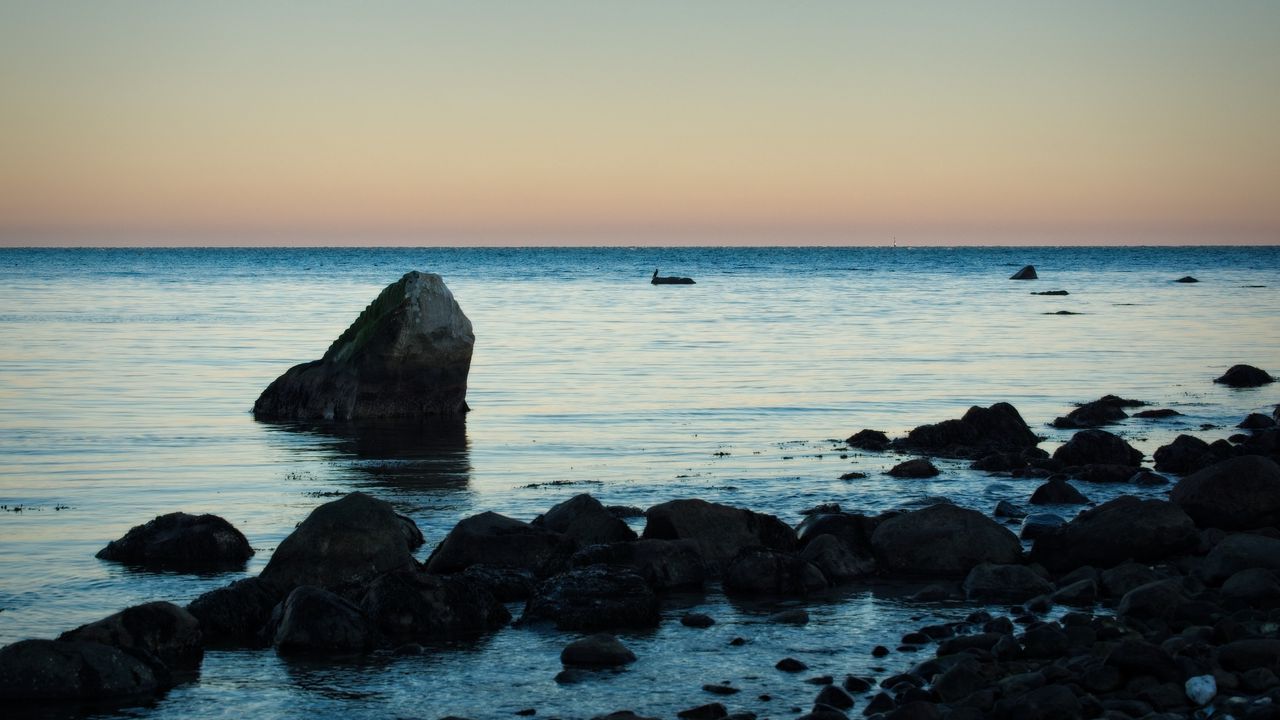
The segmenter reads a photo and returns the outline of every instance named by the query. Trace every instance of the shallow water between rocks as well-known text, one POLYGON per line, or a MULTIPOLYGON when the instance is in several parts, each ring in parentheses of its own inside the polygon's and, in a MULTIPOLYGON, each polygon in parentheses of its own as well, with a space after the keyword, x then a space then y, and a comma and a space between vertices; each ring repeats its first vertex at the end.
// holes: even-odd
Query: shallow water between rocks
MULTIPOLYGON (((1229 436, 1247 412, 1269 412, 1280 399, 1280 386, 1238 391, 1210 382, 1235 362, 1280 371, 1280 248, 623 248, 583 249, 0 250, 0 642, 50 636, 141 601, 181 602, 261 569, 278 543, 315 505, 355 489, 386 499, 419 523, 431 548, 461 518, 488 509, 526 520, 574 494, 588 491, 607 504, 647 506, 673 498, 697 497, 772 513, 793 524, 820 502, 873 513, 936 495, 989 513, 1002 498, 1024 504, 1038 482, 971 472, 965 462, 936 460, 943 474, 924 481, 882 475, 903 457, 851 451, 839 440, 864 427, 900 435, 916 425, 960 416, 971 404, 1013 403, 1050 451, 1072 434, 1046 425, 1076 404, 1110 392, 1178 410, 1182 416, 1156 422, 1131 418, 1112 428, 1148 455, 1183 431, 1211 441, 1229 436), (248 412, 261 389, 292 364, 316 358, 380 290, 410 268, 441 273, 476 328, 466 436, 461 442, 436 443, 410 432, 338 437, 312 427, 257 423, 248 412), (135 524, 175 510, 219 513, 245 532, 258 552, 243 572, 206 575, 143 572, 94 559, 94 552, 135 524), (652 268, 697 279, 693 286, 650 286, 652 268), (1008 275, 1030 262, 1041 279, 1009 282, 1008 275), (868 473, 864 480, 840 481, 850 470, 868 473), (1068 296, 1032 296, 1049 289, 1067 289, 1068 296), (1189 273, 1201 283, 1173 283, 1189 273)), ((639 658, 622 672, 595 673, 575 684, 556 684, 560 649, 577 635, 537 627, 508 627, 479 640, 410 657, 374 656, 343 662, 285 661, 270 651, 211 651, 200 678, 145 706, 102 713, 109 716, 206 718, 230 716, 505 717, 532 707, 539 717, 585 718, 623 708, 660 716, 712 700, 774 718, 809 708, 819 688, 803 680, 821 674, 887 676, 932 654, 932 647, 873 660, 869 651, 927 623, 964 618, 975 606, 911 603, 907 586, 850 587, 801 602, 813 619, 804 627, 766 622, 779 603, 731 601, 719 592, 669 598, 657 630, 619 635, 639 658), (679 615, 694 607, 719 621, 705 631, 679 625, 679 615), (786 655, 811 667, 793 676, 772 667, 786 655), (721 699, 700 689, 725 680, 742 692, 721 699)), ((1123 493, 1162 496, 1168 488, 1076 484, 1099 503, 1123 493)))

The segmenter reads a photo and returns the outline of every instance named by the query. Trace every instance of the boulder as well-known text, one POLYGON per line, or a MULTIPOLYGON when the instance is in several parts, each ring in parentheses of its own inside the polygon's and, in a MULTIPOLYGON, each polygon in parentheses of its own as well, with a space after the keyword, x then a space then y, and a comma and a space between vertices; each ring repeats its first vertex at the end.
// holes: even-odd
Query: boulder
POLYGON ((930 462, 926 459, 922 458, 916 458, 897 464, 886 473, 892 476, 902 478, 924 478, 933 477, 939 474, 939 470, 930 462))
MULTIPOLYGON (((117 647, 100 643, 42 640, 24 640, 0 648, 0 699, 10 703, 22 701, 39 701, 42 706, 59 701, 87 701, 132 699, 160 690, 160 684, 147 663, 117 647)), ((10 706, 10 713, 17 709, 10 706)))
POLYGON ((1159 447, 1153 455, 1156 471, 1182 474, 1194 472, 1225 459, 1225 455, 1203 440, 1193 436, 1183 434, 1178 436, 1169 444, 1159 447))
POLYGON ((1227 599, 1259 607, 1274 607, 1280 604, 1280 582, 1273 571, 1262 568, 1248 568, 1232 575, 1222 584, 1222 596, 1227 599))
POLYGON ((1019 520, 1026 517, 1028 513, 1020 507, 1006 500, 1002 500, 997 503, 993 513, 994 517, 1001 517, 1019 520))
POLYGON ((1072 472, 1072 477, 1083 482, 1095 484, 1114 484, 1127 482, 1135 475, 1136 467, 1128 465, 1108 464, 1095 463, 1076 467, 1072 472))
POLYGON ((1280 465, 1268 458, 1255 455, 1248 455, 1219 462, 1182 479, 1172 488, 1170 499, 1178 505, 1200 526, 1236 530, 1280 525, 1280 465))
POLYGON ((1126 560, 1153 561, 1194 548, 1198 545, 1199 537, 1193 522, 1177 505, 1161 500, 1143 500, 1130 496, 1121 497, 1085 511, 1066 524, 1037 538, 1031 554, 1031 561, 1040 563, 1053 572, 1067 572, 1083 565, 1105 568, 1114 566, 1126 560))
POLYGON ((1077 432, 1072 438, 1054 452, 1053 458, 1067 466, 1081 466, 1091 464, 1109 464, 1137 466, 1141 463, 1143 454, 1132 447, 1120 437, 1102 430, 1090 429, 1077 432))
POLYGON ((200 624, 197 618, 182 608, 167 602, 152 602, 126 609, 100 620, 63 633, 57 640, 64 641, 95 642, 116 647, 144 659, 151 666, 156 678, 166 685, 170 675, 193 673, 199 670, 204 653, 200 624))
POLYGON ((1019 535, 1021 539, 1033 540, 1054 530, 1065 524, 1066 519, 1056 514, 1048 513, 1033 513, 1026 516, 1023 520, 1019 535))
POLYGON ((759 547, 742 549, 729 563, 724 571, 723 582, 724 592, 731 595, 803 595, 823 589, 827 585, 825 576, 819 568, 795 555, 759 547))
POLYGON ((1246 671, 1256 668, 1268 668, 1280 671, 1280 639, 1271 639, 1243 639, 1228 643, 1218 648, 1218 659, 1223 668, 1233 671, 1246 671))
POLYGON ((884 432, 878 430, 866 429, 862 429, 845 440, 847 444, 852 447, 872 451, 878 452, 886 450, 890 444, 890 440, 884 432))
POLYGON ((1196 278, 1190 275, 1181 277, 1173 282, 1188 284, 1201 282, 1196 278))
POLYGON ((1057 504, 1086 504, 1091 501, 1064 479, 1049 480, 1037 488, 1029 499, 1029 503, 1034 505, 1057 504))
POLYGON ((848 512, 834 512, 813 514, 806 517, 796 528, 797 542, 802 548, 822 535, 834 535, 858 554, 870 554, 870 538, 875 529, 884 517, 874 517, 848 512))
POLYGON ((636 533, 589 494, 580 494, 554 506, 545 514, 534 520, 532 524, 560 533, 582 546, 636 540, 636 533))
POLYGON ((1147 566, 1139 563, 1130 562, 1121 564, 1103 571, 1099 574, 1103 587, 1109 595, 1120 598, 1136 587, 1155 582, 1161 578, 1154 570, 1147 566))
POLYGON ((615 667, 636 661, 636 656, 614 636, 606 633, 598 633, 572 642, 563 649, 560 657, 563 665, 585 667, 615 667))
POLYGON ((1181 578, 1172 578, 1148 583, 1134 588, 1123 595, 1117 607, 1117 613, 1122 616, 1135 617, 1152 617, 1169 618, 1173 616, 1179 605, 1188 599, 1181 578))
POLYGON ((176 512, 159 516, 144 524, 133 527, 121 538, 111 542, 95 555, 99 559, 146 566, 159 569, 194 570, 231 569, 241 567, 254 552, 243 534, 223 518, 209 514, 198 515, 176 512))
POLYGON ((274 612, 270 631, 273 638, 273 644, 279 653, 332 655, 355 654, 374 649, 379 640, 376 628, 356 605, 322 588, 304 585, 294 589, 274 612))
POLYGON ((362 583, 390 570, 414 565, 415 561, 410 551, 414 547, 405 527, 406 519, 396 513, 389 504, 365 494, 357 492, 317 507, 278 547, 259 577, 284 592, 305 584, 329 589, 345 583, 362 583))
POLYGON ((1250 413, 1236 426, 1239 428, 1253 430, 1265 429, 1275 427, 1277 423, 1272 417, 1258 413, 1250 413))
POLYGON ((544 581, 526 604, 521 620, 522 624, 540 620, 553 621, 558 629, 590 631, 630 627, 655 627, 659 621, 659 602, 657 596, 640 575, 625 566, 594 565, 571 570, 544 581))
POLYGON ((1051 425, 1061 429, 1076 429, 1093 428, 1115 423, 1127 418, 1128 414, 1123 410, 1121 404, 1109 402, 1107 397, 1099 400, 1086 403, 1072 410, 1067 416, 1056 418, 1051 425))
POLYGON ((477 564, 527 569, 539 576, 554 574, 565 566, 575 547, 574 542, 559 533, 492 512, 485 512, 460 521, 436 548, 426 562, 427 571, 439 574, 455 573, 477 564))
POLYGON ((692 540, 710 569, 720 571, 743 547, 760 546, 785 552, 796 549, 796 535, 791 527, 774 516, 696 499, 671 501, 649 508, 643 539, 692 540))
POLYGON ((838 584, 872 574, 876 569, 875 560, 868 545, 865 552, 859 552, 835 535, 823 534, 814 538, 804 546, 800 553, 800 559, 817 567, 831 584, 838 584))
POLYGON ((1280 539, 1248 533, 1237 533, 1227 537, 1213 547, 1203 561, 1199 572, 1206 583, 1213 584, 1221 583, 1240 571, 1257 568, 1280 571, 1280 539))
POLYGON ((450 576, 431 575, 419 569, 400 569, 380 576, 369 584, 359 602, 359 607, 384 636, 396 643, 433 641, 471 637, 499 628, 511 620, 510 613, 482 583, 460 575, 450 576))
POLYGON ((872 535, 871 542, 879 569, 890 572, 952 576, 963 576, 975 566, 984 562, 1003 564, 1017 563, 1021 557, 1021 547, 1017 538, 1005 528, 981 513, 949 504, 938 504, 890 518, 880 523, 872 535))
POLYGON ((1213 382, 1238 388, 1247 387, 1256 387, 1274 382, 1273 378, 1265 371, 1256 367, 1244 364, 1237 364, 1228 369, 1222 376, 1216 378, 1213 382))
POLYGON ((271 617, 272 610, 283 598, 283 592, 256 576, 234 582, 227 586, 204 593, 187 605, 187 611, 198 620, 205 644, 211 646, 234 647, 260 647, 267 644, 261 633, 271 617))
POLYGON ((590 546, 580 550, 570 558, 571 567, 582 567, 601 564, 627 566, 639 574, 650 586, 659 591, 702 588, 706 574, 696 543, 691 540, 637 540, 635 541, 590 546))
POLYGON ((1052 592, 1053 585, 1024 565, 983 563, 974 567, 965 578, 963 585, 967 600, 974 602, 1020 603, 1037 596, 1052 592))
POLYGON ((963 458, 978 458, 996 452, 1024 452, 1035 448, 1039 441, 1013 406, 1007 403, 997 403, 987 408, 973 406, 959 420, 947 420, 940 423, 917 426, 905 438, 895 441, 894 445, 904 450, 925 452, 932 455, 963 458))
POLYGON ((1033 265, 1027 265, 1022 268, 1009 277, 1010 280, 1032 280, 1039 278, 1033 265))
POLYGON ((353 420, 375 418, 432 418, 461 420, 467 409, 465 398, 474 337, 471 325, 439 275, 414 271, 388 286, 330 346, 321 359, 293 367, 266 388, 254 405, 254 416, 261 420, 353 420))
POLYGON ((528 569, 478 564, 468 567, 458 575, 486 589, 500 602, 525 601, 531 596, 539 581, 536 575, 528 569))
POLYGON ((1134 414, 1133 417, 1144 419, 1164 419, 1172 417, 1177 417, 1183 414, 1173 409, 1162 408, 1164 409, 1156 409, 1141 411, 1134 414))

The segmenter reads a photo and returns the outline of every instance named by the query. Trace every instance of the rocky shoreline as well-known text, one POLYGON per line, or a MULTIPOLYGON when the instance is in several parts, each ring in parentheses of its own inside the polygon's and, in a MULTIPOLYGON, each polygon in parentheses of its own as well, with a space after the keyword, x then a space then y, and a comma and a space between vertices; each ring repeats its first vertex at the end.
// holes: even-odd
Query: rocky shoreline
MULTIPOLYGON (((891 677, 811 677, 807 696, 777 700, 808 718, 1098 718, 1231 717, 1255 720, 1280 716, 1280 430, 1280 411, 1245 418, 1240 435, 1210 444, 1186 434, 1154 453, 1154 473, 1122 438, 1100 429, 1143 403, 1107 395, 1058 419, 1077 433, 1050 456, 1011 404, 972 408, 960 419, 919 426, 900 439, 867 429, 848 437, 848 446, 875 453, 892 450, 919 456, 894 476, 927 477, 930 457, 961 459, 990 474, 1043 480, 1027 503, 1088 503, 1072 483, 1170 484, 1169 500, 1122 496, 1067 519, 1004 501, 990 515, 945 501, 871 516, 820 506, 795 527, 772 515, 696 499, 675 499, 646 509, 640 534, 625 522, 637 509, 606 507, 588 494, 570 498, 528 523, 489 511, 464 519, 420 562, 413 553, 426 543, 416 525, 383 501, 358 492, 318 507, 277 549, 262 573, 200 596, 183 608, 163 601, 137 606, 47 640, 25 640, 0 649, 0 697, 12 706, 55 701, 127 701, 191 680, 206 648, 271 648, 283 655, 341 658, 366 653, 420 654, 439 641, 496 633, 508 624, 552 626, 566 633, 560 682, 631 662, 636 656, 610 632, 657 626, 665 599, 675 591, 717 587, 732 598, 813 599, 838 588, 900 580, 922 585, 912 601, 1009 605, 1005 614, 976 610, 962 621, 922 626, 877 656, 931 650, 934 655, 891 677), (524 608, 513 618, 506 605, 521 602, 524 608), (1175 483, 1156 472, 1182 475, 1175 483), (1021 539, 1007 528, 1019 522, 1021 539)), ((100 557, 189 570, 244 561, 250 551, 241 534, 218 517, 172 514, 138 527, 105 549, 100 557)), ((733 708, 732 695, 750 688, 711 684, 703 690, 724 700, 690 703, 683 718, 754 717, 733 708)), ((716 619, 690 611, 680 621, 689 628, 708 627, 716 619)), ((778 672, 803 672, 803 662, 780 657, 778 672)), ((642 697, 632 709, 603 717, 645 717, 642 697)), ((797 608, 773 620, 805 623, 807 614, 797 608)))

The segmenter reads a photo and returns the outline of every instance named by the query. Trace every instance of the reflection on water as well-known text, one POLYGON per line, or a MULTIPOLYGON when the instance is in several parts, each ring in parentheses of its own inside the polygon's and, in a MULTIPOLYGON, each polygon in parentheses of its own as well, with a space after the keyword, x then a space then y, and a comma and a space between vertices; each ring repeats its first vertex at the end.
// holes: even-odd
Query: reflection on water
POLYGON ((346 461, 356 483, 373 491, 380 489, 408 493, 448 490, 466 490, 471 472, 465 421, 413 420, 388 420, 334 423, 296 423, 262 422, 263 426, 275 431, 308 435, 319 441, 315 447, 335 460, 346 461))

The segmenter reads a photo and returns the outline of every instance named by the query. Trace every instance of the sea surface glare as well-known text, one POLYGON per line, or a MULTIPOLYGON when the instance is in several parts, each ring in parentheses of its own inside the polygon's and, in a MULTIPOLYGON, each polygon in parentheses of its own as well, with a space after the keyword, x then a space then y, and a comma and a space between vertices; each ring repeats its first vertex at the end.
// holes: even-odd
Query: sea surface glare
MULTIPOLYGON (((1280 399, 1280 384, 1238 391, 1211 382, 1231 365, 1246 362, 1280 375, 1280 247, 1251 248, 825 248, 0 250, 0 642, 51 636, 134 604, 161 598, 180 603, 262 569, 275 547, 316 505, 355 489, 386 499, 417 522, 428 539, 423 558, 459 519, 489 509, 526 521, 577 493, 589 492, 606 504, 646 507, 670 499, 696 497, 772 513, 795 525, 804 509, 826 502, 873 513, 937 495, 989 513, 1002 498, 1024 504, 1038 482, 976 473, 963 462, 939 461, 940 477, 907 481, 882 475, 902 457, 848 450, 841 439, 864 427, 901 435, 916 425, 958 417, 971 405, 1010 401, 1052 450, 1072 433, 1046 425, 1078 404, 1111 392, 1184 413, 1165 421, 1127 420, 1113 428, 1148 456, 1184 431, 1210 441, 1229 436, 1247 412, 1269 412, 1280 399), (298 427, 256 422, 249 411, 261 390, 291 365, 318 358, 383 287, 413 269, 440 273, 476 329, 465 446, 436 447, 413 439, 335 437, 298 427), (178 511, 219 513, 243 531, 258 551, 244 573, 197 575, 137 571, 93 558, 102 545, 156 515, 178 511), (696 286, 652 286, 653 268, 697 279, 696 286), (1039 281, 1006 279, 1024 264, 1036 265, 1039 281), (1032 296, 1030 292, 1067 289, 1069 296, 1032 296), (840 481, 851 470, 867 479, 840 481)), ((962 618, 972 607, 913 604, 896 592, 853 587, 805 602, 813 618, 807 627, 767 623, 777 604, 730 601, 717 591, 668 599, 660 628, 619 634, 640 659, 622 671, 557 685, 560 651, 576 634, 511 626, 480 639, 409 657, 382 655, 341 663, 282 659, 271 651, 209 651, 199 680, 117 716, 160 718, 315 716, 501 718, 531 707, 542 717, 586 718, 624 708, 659 716, 717 699, 700 686, 729 680, 744 691, 723 701, 733 709, 787 717, 817 694, 804 676, 897 673, 918 660, 904 653, 873 661, 868 651, 926 623, 962 618), (692 607, 719 620, 706 630, 683 627, 677 618, 692 607), (810 665, 799 677, 773 670, 786 655, 810 665)), ((1123 492, 1163 496, 1167 487, 1078 486, 1095 502, 1123 492)))

